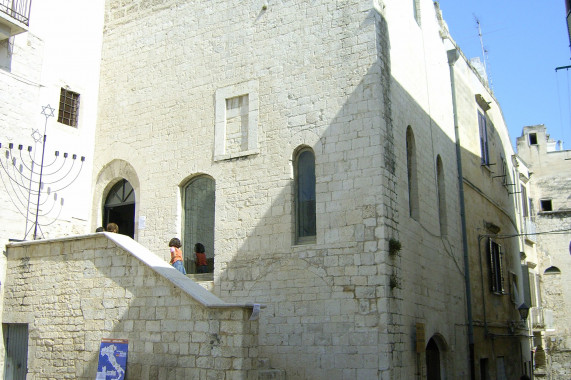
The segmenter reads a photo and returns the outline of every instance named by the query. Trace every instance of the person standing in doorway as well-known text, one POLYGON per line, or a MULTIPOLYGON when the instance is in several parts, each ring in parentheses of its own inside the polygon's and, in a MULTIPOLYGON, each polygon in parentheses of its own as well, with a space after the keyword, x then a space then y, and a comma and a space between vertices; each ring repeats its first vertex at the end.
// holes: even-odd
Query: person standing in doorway
POLYGON ((108 232, 117 233, 119 232, 119 228, 117 224, 115 223, 108 223, 106 227, 106 231, 108 232))
POLYGON ((171 258, 170 264, 175 268, 181 272, 182 274, 187 275, 183 264, 183 254, 181 248, 181 241, 177 238, 172 238, 169 243, 171 258))
POLYGON ((195 246, 196 261, 197 273, 207 273, 208 271, 208 266, 205 253, 205 249, 204 245, 200 243, 196 243, 195 246))

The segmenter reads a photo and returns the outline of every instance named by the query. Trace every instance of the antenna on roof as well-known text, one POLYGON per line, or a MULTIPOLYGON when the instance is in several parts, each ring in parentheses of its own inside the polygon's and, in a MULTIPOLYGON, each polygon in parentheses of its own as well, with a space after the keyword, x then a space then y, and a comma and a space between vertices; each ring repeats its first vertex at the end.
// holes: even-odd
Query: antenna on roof
POLYGON ((485 78, 488 82, 490 87, 492 88, 492 82, 491 77, 488 72, 488 51, 484 46, 480 20, 479 19, 476 15, 473 15, 477 25, 478 35, 480 42, 481 49, 482 53, 483 66, 485 78))
POLYGON ((487 73, 487 67, 486 60, 487 52, 484 47, 480 21, 479 21, 478 17, 474 15, 475 21, 477 25, 478 33, 479 38, 482 52, 483 62, 484 68, 486 71, 487 73))

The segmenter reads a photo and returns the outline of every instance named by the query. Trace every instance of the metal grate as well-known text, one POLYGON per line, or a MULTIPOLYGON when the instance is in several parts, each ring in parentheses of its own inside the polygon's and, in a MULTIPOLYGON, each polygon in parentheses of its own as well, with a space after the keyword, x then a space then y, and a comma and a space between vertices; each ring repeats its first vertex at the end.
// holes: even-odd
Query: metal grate
POLYGON ((21 22, 27 26, 29 26, 29 21, 31 5, 31 0, 0 0, 0 11, 13 18, 21 22))
POLYGON ((80 99, 80 94, 62 88, 60 95, 59 111, 58 116, 58 122, 74 127, 78 127, 78 119, 80 99))

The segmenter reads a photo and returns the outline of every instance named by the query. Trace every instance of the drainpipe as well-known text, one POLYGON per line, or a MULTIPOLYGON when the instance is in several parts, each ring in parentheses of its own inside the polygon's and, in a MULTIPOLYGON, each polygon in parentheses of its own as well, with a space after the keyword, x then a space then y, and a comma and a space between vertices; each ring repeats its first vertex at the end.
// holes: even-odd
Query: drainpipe
POLYGON ((451 85, 453 112, 456 146, 457 166, 459 186, 459 200, 461 220, 461 228, 464 260, 465 286, 467 307, 468 329, 469 354, 470 372, 470 379, 475 380, 474 335, 472 310, 471 299, 471 289, 469 263, 466 222, 462 166, 461 153, 456 98, 454 69, 453 67, 460 55, 457 49, 452 49, 447 51, 451 85))

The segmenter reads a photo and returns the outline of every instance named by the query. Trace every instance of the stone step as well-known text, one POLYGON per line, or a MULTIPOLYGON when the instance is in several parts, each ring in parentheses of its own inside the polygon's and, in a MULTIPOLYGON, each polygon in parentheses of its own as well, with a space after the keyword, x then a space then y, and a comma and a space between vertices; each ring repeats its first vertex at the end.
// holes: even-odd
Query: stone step
POLYGON ((212 292, 214 288, 213 273, 204 273, 200 274, 187 274, 187 277, 191 279, 200 285, 207 290, 211 291, 212 292))

